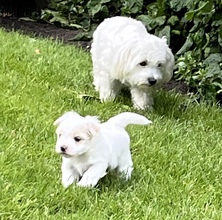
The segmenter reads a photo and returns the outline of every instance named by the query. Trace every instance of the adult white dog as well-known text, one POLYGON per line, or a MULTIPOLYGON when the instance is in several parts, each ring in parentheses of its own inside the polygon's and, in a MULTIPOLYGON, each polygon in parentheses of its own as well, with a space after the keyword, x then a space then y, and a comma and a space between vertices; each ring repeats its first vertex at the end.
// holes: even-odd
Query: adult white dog
POLYGON ((129 147, 130 143, 130 139, 128 134, 124 128, 129 124, 135 124, 146 125, 152 122, 145 117, 135 113, 125 112, 111 118, 106 122, 102 123, 95 117, 89 116, 83 117, 75 112, 67 112, 55 121, 54 125, 58 126, 56 130, 57 135, 56 152, 62 155, 62 183, 65 188, 77 181, 77 185, 85 187, 90 186, 95 186, 99 180, 101 178, 106 175, 107 169, 116 169, 124 175, 126 179, 130 179, 133 166, 129 147))
POLYGON ((106 19, 98 26, 93 35, 93 41, 91 50, 93 65, 94 84, 97 91, 99 91, 101 101, 112 100, 114 99, 121 89, 122 85, 126 85, 130 88, 133 104, 138 109, 152 108, 153 104, 152 90, 157 86, 169 81, 173 75, 174 57, 167 44, 166 39, 157 37, 148 33, 142 22, 130 18, 117 16, 115 17, 106 19))

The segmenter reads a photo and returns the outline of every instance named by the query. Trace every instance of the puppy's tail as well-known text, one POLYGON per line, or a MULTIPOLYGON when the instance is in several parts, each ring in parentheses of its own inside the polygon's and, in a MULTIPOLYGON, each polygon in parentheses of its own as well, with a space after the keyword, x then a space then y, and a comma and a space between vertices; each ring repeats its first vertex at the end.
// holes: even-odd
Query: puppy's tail
POLYGON ((147 125, 152 123, 153 122, 149 120, 145 117, 141 115, 135 113, 129 112, 123 112, 111 118, 106 122, 111 123, 117 126, 124 128, 128 125, 131 124, 143 125, 147 125))

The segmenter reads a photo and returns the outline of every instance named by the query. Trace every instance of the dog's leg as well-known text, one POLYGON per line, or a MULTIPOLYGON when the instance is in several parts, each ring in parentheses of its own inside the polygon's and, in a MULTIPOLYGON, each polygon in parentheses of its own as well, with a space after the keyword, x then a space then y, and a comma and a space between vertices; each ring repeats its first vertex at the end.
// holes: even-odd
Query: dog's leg
POLYGON ((94 77, 94 85, 97 91, 99 91, 100 95, 100 99, 101 101, 105 101, 109 100, 113 101, 121 89, 121 84, 119 81, 111 79, 110 78, 106 73, 100 73, 99 75, 95 74, 94 77))
POLYGON ((93 187, 98 183, 99 179, 105 176, 106 175, 106 171, 108 166, 107 164, 103 164, 99 163, 92 166, 85 172, 81 179, 77 184, 78 186, 87 187, 93 187))
POLYGON ((131 174, 133 169, 133 163, 131 157, 130 151, 129 150, 123 154, 122 155, 119 160, 119 163, 117 168, 118 172, 121 172, 119 173, 123 174, 124 178, 127 180, 131 178, 131 174))
POLYGON ((152 95, 152 91, 150 90, 145 90, 135 87, 133 88, 131 88, 131 94, 133 103, 135 108, 138 109, 143 109, 141 110, 147 109, 152 110, 153 108, 153 104, 154 104, 152 95))
POLYGON ((79 179, 79 175, 75 170, 73 167, 69 166, 65 163, 63 161, 62 165, 61 170, 62 168, 62 185, 66 188, 70 186, 74 181, 78 181, 79 179))

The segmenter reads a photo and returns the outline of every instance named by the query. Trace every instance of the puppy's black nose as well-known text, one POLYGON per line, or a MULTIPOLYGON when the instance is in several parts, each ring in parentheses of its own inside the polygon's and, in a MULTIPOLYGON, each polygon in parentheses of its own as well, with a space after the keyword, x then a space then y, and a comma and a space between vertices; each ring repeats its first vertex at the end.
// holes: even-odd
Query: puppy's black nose
POLYGON ((157 81, 155 78, 148 78, 148 81, 150 85, 155 85, 157 81))
POLYGON ((62 146, 60 147, 61 151, 62 152, 64 152, 62 153, 66 152, 67 147, 66 146, 62 146))

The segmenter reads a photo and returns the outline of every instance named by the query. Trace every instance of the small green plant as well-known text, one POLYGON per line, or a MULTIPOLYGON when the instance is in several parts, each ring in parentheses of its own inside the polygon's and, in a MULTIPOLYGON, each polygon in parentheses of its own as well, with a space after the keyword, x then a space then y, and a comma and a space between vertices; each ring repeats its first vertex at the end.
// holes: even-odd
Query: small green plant
POLYGON ((191 88, 196 95, 196 99, 200 100, 204 97, 205 101, 209 103, 215 102, 222 92, 222 74, 221 70, 222 64, 222 55, 218 53, 216 54, 212 54, 202 62, 199 58, 194 56, 193 52, 189 51, 184 54, 184 56, 179 56, 177 63, 178 68, 175 72, 179 80, 187 81, 186 82, 191 88))

